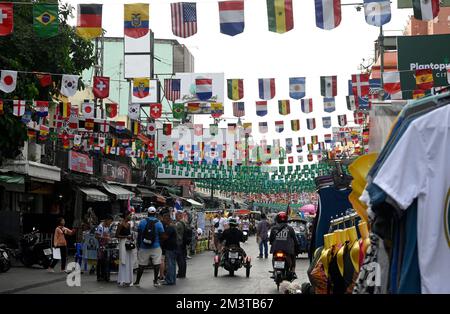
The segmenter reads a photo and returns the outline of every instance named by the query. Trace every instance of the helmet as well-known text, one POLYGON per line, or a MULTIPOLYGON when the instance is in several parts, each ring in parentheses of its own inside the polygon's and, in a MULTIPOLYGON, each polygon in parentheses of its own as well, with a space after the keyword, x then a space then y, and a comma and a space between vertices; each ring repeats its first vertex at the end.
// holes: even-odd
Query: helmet
POLYGON ((229 221, 229 225, 232 226, 237 226, 238 224, 236 220, 237 219, 231 218, 229 221))
POLYGON ((156 208, 152 206, 151 205, 148 209, 148 213, 151 214, 155 214, 156 212, 156 208))
POLYGON ((279 212, 276 217, 276 222, 280 223, 285 222, 287 222, 288 217, 287 216, 286 212, 279 212))

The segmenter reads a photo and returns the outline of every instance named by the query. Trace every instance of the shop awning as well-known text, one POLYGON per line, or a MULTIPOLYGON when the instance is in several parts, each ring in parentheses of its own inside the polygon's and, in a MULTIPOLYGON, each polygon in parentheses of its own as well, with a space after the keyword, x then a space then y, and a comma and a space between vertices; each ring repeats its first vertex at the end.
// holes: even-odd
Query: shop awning
POLYGON ((136 194, 119 186, 115 185, 111 185, 104 183, 103 182, 103 187, 110 193, 114 195, 115 195, 118 200, 126 200, 130 198, 131 199, 136 194))
POLYGON ((191 205, 199 207, 203 207, 203 204, 200 203, 192 199, 187 198, 186 201, 190 203, 191 205))
POLYGON ((148 189, 139 187, 137 187, 137 189, 141 195, 141 197, 145 198, 152 197, 156 195, 157 194, 153 192, 148 189))
POLYGON ((85 195, 86 193, 87 201, 90 202, 105 202, 109 200, 109 198, 107 195, 100 191, 94 188, 82 187, 80 187, 80 189, 85 195))
POLYGON ((24 177, 22 176, 16 176, 0 175, 0 182, 3 182, 9 184, 24 184, 24 177))

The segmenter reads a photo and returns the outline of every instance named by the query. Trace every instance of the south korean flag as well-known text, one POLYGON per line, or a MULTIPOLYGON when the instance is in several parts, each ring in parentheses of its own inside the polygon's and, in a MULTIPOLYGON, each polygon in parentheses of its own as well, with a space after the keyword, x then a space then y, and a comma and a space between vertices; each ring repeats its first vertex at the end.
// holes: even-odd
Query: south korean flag
POLYGON ((140 104, 131 104, 129 105, 128 114, 129 118, 133 120, 138 120, 139 118, 140 104))

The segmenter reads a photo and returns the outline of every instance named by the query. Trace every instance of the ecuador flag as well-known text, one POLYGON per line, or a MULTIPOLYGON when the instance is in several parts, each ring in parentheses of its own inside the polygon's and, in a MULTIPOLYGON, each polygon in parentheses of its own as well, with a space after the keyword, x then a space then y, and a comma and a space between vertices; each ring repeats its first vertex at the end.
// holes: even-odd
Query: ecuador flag
POLYGON ((135 38, 139 38, 144 36, 148 34, 149 28, 149 4, 139 3, 135 4, 124 4, 124 35, 130 37, 135 38))

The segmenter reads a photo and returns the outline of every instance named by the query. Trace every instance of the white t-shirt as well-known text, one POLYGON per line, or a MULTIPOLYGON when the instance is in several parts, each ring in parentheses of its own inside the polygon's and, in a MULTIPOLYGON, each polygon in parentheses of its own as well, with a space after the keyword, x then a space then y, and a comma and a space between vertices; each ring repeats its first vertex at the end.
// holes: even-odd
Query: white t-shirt
POLYGON ((214 218, 213 221, 213 225, 216 225, 217 222, 219 222, 219 227, 217 228, 215 228, 215 233, 218 233, 220 229, 223 233, 224 229, 224 226, 226 219, 222 217, 219 218, 214 218))
POLYGON ((450 293, 450 137, 450 104, 426 114, 413 121, 393 149, 374 179, 374 183, 384 190, 402 209, 407 209, 416 197, 418 199, 417 237, 419 265, 421 274, 422 293, 450 293))

